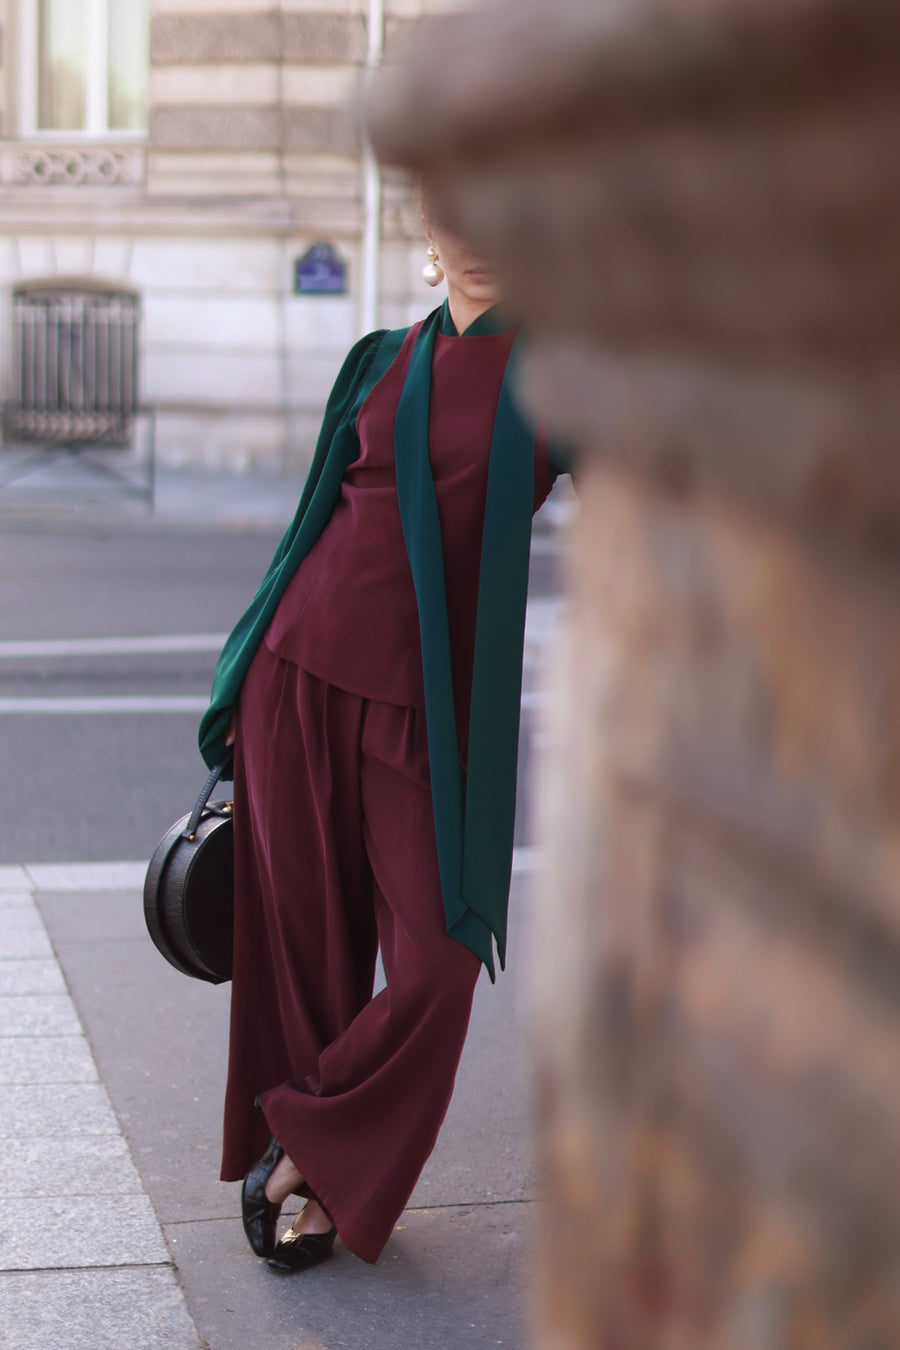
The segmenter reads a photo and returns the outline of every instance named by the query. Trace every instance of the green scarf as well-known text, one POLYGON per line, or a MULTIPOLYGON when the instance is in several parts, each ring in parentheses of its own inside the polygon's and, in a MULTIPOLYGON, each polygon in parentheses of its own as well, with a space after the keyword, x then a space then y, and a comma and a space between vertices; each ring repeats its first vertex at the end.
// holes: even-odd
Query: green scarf
MULTIPOLYGON (((425 321, 416 339, 394 423, 395 462, 401 521, 416 592, 421 634, 427 730, 440 875, 448 932, 478 953, 493 976, 491 934, 495 935, 501 967, 505 962, 507 907, 512 861, 521 680, 534 483, 533 433, 518 416, 512 394, 514 360, 510 356, 498 401, 491 446, 479 578, 476 634, 466 782, 459 761, 440 525, 427 445, 432 353, 441 310, 425 321)), ((484 315, 480 326, 467 329, 468 334, 492 331, 484 315)))

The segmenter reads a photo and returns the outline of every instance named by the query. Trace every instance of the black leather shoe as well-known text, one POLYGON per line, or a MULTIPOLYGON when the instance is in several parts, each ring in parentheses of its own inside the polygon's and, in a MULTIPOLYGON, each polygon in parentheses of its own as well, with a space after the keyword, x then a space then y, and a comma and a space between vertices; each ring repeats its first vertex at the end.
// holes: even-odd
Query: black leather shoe
POLYGON ((273 1136, 266 1151, 245 1177, 241 1194, 243 1227, 251 1248, 259 1257, 270 1257, 275 1249, 276 1224, 283 1204, 270 1202, 266 1197, 265 1190, 269 1178, 283 1155, 283 1149, 273 1136))
POLYGON ((332 1253, 337 1231, 334 1226, 324 1234, 295 1234, 291 1228, 277 1244, 267 1262, 271 1269, 280 1273, 291 1273, 305 1270, 326 1260, 332 1253))

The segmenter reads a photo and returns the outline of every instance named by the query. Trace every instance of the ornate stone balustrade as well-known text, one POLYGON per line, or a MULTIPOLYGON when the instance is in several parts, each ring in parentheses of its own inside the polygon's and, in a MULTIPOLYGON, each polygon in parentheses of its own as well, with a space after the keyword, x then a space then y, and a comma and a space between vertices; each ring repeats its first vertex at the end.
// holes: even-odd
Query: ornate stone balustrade
POLYGON ((116 144, 80 144, 40 141, 8 143, 0 147, 0 182, 5 187, 101 188, 142 186, 145 178, 145 152, 143 146, 116 144))

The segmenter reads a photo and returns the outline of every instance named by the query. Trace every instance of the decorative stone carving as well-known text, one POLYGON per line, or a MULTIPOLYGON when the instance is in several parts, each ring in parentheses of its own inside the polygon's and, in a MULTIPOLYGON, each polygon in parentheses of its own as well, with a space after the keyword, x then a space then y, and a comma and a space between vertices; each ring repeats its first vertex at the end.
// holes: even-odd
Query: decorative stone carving
POLYGON ((144 182, 145 157, 143 148, 130 146, 124 147, 98 146, 81 147, 55 145, 7 146, 2 159, 2 182, 8 185, 69 187, 139 186, 144 182))

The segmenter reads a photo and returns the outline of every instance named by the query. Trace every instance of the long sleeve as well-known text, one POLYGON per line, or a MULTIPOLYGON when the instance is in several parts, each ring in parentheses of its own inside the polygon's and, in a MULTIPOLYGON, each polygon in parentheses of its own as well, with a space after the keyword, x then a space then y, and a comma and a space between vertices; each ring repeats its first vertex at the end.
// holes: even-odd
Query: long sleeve
POLYGON ((325 524, 336 499, 343 470, 352 460, 358 447, 354 424, 359 401, 383 371, 385 352, 385 329, 362 338, 349 352, 328 399, 312 463, 294 518, 283 536, 254 597, 225 642, 214 675, 210 705, 200 722, 199 735, 200 752, 210 767, 228 757, 224 737, 247 668, 291 576, 325 524))

